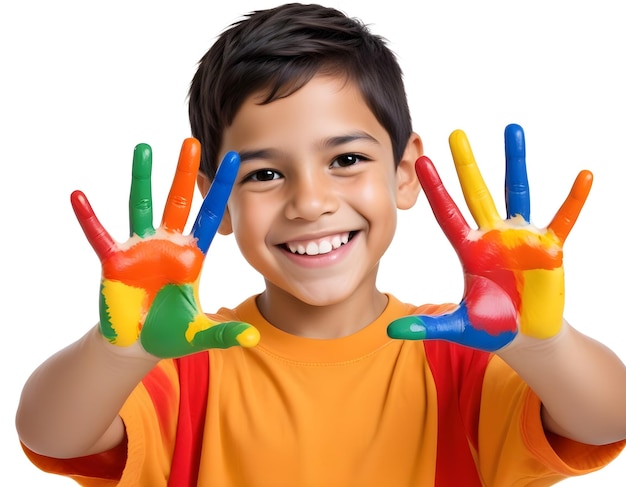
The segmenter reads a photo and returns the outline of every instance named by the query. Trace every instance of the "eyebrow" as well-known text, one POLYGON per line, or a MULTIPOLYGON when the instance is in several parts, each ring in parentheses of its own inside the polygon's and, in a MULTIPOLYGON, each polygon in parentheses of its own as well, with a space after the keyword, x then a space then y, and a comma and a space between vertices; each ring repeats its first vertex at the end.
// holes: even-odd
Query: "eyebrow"
POLYGON ((378 145, 379 141, 375 138, 366 132, 362 131, 358 131, 353 133, 339 136, 330 137, 322 141, 321 146, 323 148, 331 148, 346 144, 354 141, 361 140, 369 141, 378 145))
MULTIPOLYGON (((367 141, 379 145, 380 143, 377 139, 366 132, 362 131, 358 131, 350 134, 329 137, 322 140, 319 146, 322 149, 330 149, 356 141, 367 141)), ((266 149, 250 150, 246 150, 239 152, 240 160, 241 163, 255 159, 270 159, 276 157, 280 152, 279 150, 268 148, 266 149)))

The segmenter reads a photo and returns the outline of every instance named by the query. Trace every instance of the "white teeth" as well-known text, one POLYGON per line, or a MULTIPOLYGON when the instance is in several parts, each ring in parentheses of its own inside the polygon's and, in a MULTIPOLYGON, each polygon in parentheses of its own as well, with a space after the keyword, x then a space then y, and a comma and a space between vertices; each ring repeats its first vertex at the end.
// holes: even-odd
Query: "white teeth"
POLYGON ((346 232, 341 234, 306 243, 287 243, 287 246, 292 253, 296 253, 302 255, 306 254, 311 256, 328 253, 335 249, 339 248, 342 244, 346 244, 349 239, 349 233, 346 232))
POLYGON ((313 242, 310 242, 306 247, 306 253, 309 255, 315 255, 319 254, 319 249, 317 244, 313 242))
POLYGON ((320 254, 324 254, 330 252, 333 248, 331 242, 327 241, 321 241, 318 247, 318 250, 320 254))

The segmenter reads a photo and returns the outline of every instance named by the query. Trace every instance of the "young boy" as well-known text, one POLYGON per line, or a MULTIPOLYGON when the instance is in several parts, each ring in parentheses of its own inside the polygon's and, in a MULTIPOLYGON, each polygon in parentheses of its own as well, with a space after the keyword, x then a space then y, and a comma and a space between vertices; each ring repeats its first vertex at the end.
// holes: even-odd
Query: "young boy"
MULTIPOLYGON (((515 125, 506 128, 508 220, 498 218, 462 131, 449 139, 465 197, 479 228, 472 231, 446 193, 411 126, 400 69, 384 42, 338 11, 314 5, 290 4, 252 14, 223 33, 201 61, 190 90, 190 119, 194 138, 185 141, 160 228, 152 227, 149 146, 135 148, 130 203, 131 239, 118 245, 97 220, 82 192, 71 195, 75 213, 102 264, 100 325, 38 367, 25 385, 16 419, 25 454, 42 469, 74 478, 83 485, 161 486, 402 486, 406 485, 473 486, 546 485, 605 466, 623 449, 626 431, 626 368, 611 351, 573 329, 562 317, 563 299, 562 247, 592 184, 590 173, 581 172, 568 199, 545 231, 530 227, 522 131, 515 125), (412 306, 376 289, 378 265, 394 234, 397 210, 413 206, 422 183, 438 221, 460 257, 465 274, 466 292, 459 306, 412 306), (204 316, 198 302, 198 285, 203 259, 216 232, 234 235, 245 258, 265 278, 265 290, 235 308, 204 316), (199 164, 197 182, 205 200, 190 235, 183 235, 199 164)), ((204 286, 219 286, 219 278, 207 268, 204 286)))

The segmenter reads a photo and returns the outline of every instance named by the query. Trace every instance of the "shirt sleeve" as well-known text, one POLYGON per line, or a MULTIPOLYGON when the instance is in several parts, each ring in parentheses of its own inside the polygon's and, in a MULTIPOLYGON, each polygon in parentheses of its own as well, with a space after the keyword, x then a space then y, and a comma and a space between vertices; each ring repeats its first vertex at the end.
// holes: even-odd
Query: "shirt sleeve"
POLYGON ((108 487, 117 485, 122 474, 126 458, 127 445, 125 441, 116 447, 108 451, 93 455, 70 459, 59 459, 40 455, 27 448, 24 444, 21 444, 26 455, 32 463, 44 472, 65 476, 74 480, 80 485, 86 487, 108 487))
POLYGON ((517 485, 520 479, 519 472, 527 473, 526 478, 536 479, 523 485, 536 486, 544 486, 551 485, 565 478, 590 473, 603 467, 619 455, 626 444, 624 441, 600 446, 587 445, 546 433, 542 425, 540 400, 512 369, 495 355, 489 363, 484 379, 479 426, 477 460, 485 486, 517 485), (515 471, 516 478, 511 477, 515 471))

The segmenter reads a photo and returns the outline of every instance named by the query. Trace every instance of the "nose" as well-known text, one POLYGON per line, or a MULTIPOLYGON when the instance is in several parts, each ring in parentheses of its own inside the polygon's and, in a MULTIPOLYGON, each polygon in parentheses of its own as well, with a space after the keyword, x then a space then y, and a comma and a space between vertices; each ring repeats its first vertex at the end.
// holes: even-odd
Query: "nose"
POLYGON ((325 174, 319 174, 307 173, 299 175, 290 182, 289 189, 289 195, 285 210, 285 216, 292 220, 301 219, 310 221, 314 221, 324 214, 332 214, 337 210, 339 201, 336 189, 332 183, 332 178, 325 174))

